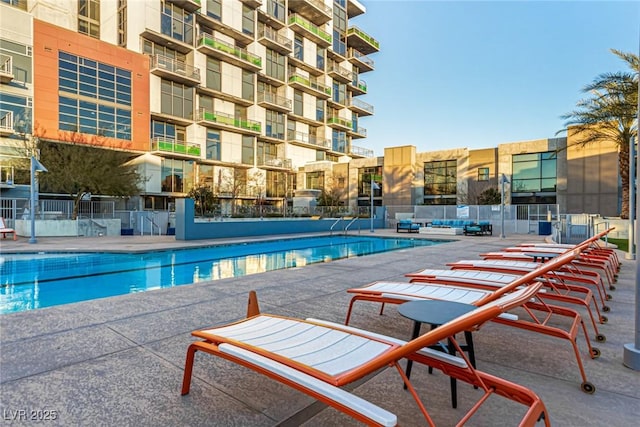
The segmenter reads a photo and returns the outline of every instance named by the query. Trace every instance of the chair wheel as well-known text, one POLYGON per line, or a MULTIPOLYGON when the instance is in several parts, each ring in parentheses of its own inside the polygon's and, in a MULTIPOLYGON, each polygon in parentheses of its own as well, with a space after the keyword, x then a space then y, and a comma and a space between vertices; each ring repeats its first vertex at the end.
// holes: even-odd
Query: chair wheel
POLYGON ((598 334, 597 336, 596 334, 596 341, 599 342, 603 343, 606 342, 606 336, 602 334, 598 334))
POLYGON ((613 299, 612 295, 608 294, 606 294, 605 299, 608 301, 613 299))
POLYGON ((591 358, 594 359, 599 358, 601 354, 601 351, 596 347, 592 347, 591 350, 591 358))
POLYGON ((609 288, 610 290, 614 290, 617 288, 613 285, 610 285, 609 288))
POLYGON ((603 315, 604 316, 600 316, 600 323, 603 324, 607 323, 608 321, 608 317, 603 315))
POLYGON ((581 390, 586 393, 589 394, 594 394, 595 392, 595 387, 592 383, 588 382, 583 382, 581 385, 581 390))
POLYGON ((605 305, 605 306, 602 307, 602 309, 604 312, 608 312, 610 311, 610 307, 605 305))

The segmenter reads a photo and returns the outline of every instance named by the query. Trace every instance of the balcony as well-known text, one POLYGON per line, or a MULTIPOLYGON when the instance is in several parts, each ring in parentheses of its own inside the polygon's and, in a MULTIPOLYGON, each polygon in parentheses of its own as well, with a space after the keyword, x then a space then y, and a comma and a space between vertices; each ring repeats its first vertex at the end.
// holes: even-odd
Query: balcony
POLYGON ((256 121, 245 119, 236 118, 233 115, 221 112, 213 112, 202 108, 197 111, 195 121, 202 126, 239 132, 244 134, 253 135, 259 135, 261 132, 261 123, 256 121))
POLYGON ((0 55, 0 83, 7 83, 11 82, 14 78, 13 69, 13 57, 6 55, 0 55))
POLYGON ((258 159, 258 166, 264 166, 273 168, 284 169, 291 169, 292 165, 292 159, 282 158, 271 155, 264 155, 264 159, 258 159))
POLYGON ((288 5, 290 10, 297 13, 311 22, 317 25, 323 25, 332 19, 332 9, 320 0, 289 0, 288 5))
POLYGON ((189 43, 183 42, 174 38, 169 35, 164 34, 148 28, 144 28, 146 29, 140 34, 140 36, 153 42, 159 45, 164 46, 177 51, 181 53, 186 54, 193 52, 193 46, 189 43))
POLYGON ((151 73, 160 77, 188 85, 198 85, 200 82, 200 73, 199 69, 180 61, 159 54, 150 57, 150 69, 151 73))
POLYGON ((241 2, 250 7, 255 8, 260 7, 262 4, 262 0, 240 0, 241 2))
POLYGON ((355 0, 347 0, 347 15, 349 19, 351 19, 366 12, 365 8, 359 1, 355 0))
POLYGON ((307 147, 327 149, 327 150, 331 148, 331 141, 328 139, 318 138, 314 135, 292 130, 288 130, 287 135, 287 142, 298 145, 301 145, 307 147))
POLYGON ((287 55, 291 54, 293 50, 293 41, 279 34, 277 31, 270 27, 265 26, 259 31, 257 40, 262 44, 282 54, 287 55))
POLYGON ((292 107, 291 101, 285 97, 279 96, 272 93, 265 92, 261 93, 258 93, 258 97, 257 101, 258 105, 268 109, 282 112, 287 113, 291 111, 292 107))
POLYGON ((367 86, 366 82, 362 80, 360 80, 353 82, 353 81, 348 84, 348 87, 353 95, 362 95, 367 93, 367 86))
POLYGON ((308 63, 301 59, 297 58, 294 56, 288 56, 287 60, 289 65, 304 70, 310 74, 316 77, 326 74, 325 73, 324 69, 317 68, 317 67, 308 63))
POLYGON ((294 31, 298 30, 302 34, 322 47, 329 47, 332 43, 332 36, 317 26, 298 14, 291 14, 289 17, 289 27, 294 31))
POLYGON ((353 79, 353 72, 339 65, 335 61, 330 61, 328 67, 327 71, 330 77, 337 81, 344 83, 350 83, 353 79))
POLYGON ((203 13, 196 13, 195 15, 197 23, 201 25, 202 32, 208 32, 207 29, 211 32, 214 30, 233 38, 238 45, 242 46, 246 46, 254 41, 254 33, 248 34, 231 26, 226 24, 215 18, 203 13))
POLYGON ((327 118, 327 125, 333 128, 346 131, 351 131, 353 126, 352 121, 336 116, 331 116, 327 118))
POLYGON ((351 147, 350 154, 355 157, 362 157, 371 158, 376 156, 374 156, 374 152, 372 149, 368 149, 363 147, 354 146, 352 145, 351 147))
POLYGON ((367 138, 367 132, 366 128, 360 127, 355 128, 357 129, 352 129, 347 133, 354 139, 367 138))
POLYGON ((351 98, 348 104, 348 108, 352 111, 357 113, 361 116, 368 116, 374 114, 374 107, 367 103, 356 98, 351 98))
POLYGON ((352 47, 359 51, 365 55, 377 52, 379 51, 379 42, 369 35, 357 27, 354 26, 347 29, 347 43, 349 47, 352 47))
POLYGON ((185 156, 200 157, 201 153, 201 148, 199 144, 189 143, 182 141, 177 141, 174 139, 162 137, 154 137, 151 142, 151 151, 153 152, 179 154, 185 156))
POLYGON ((13 111, 0 111, 0 135, 10 135, 14 133, 14 128, 13 111))
POLYGON ((258 15, 258 20, 273 28, 280 29, 284 28, 286 25, 286 9, 284 0, 266 0, 266 4, 264 8, 257 9, 258 15))
POLYGON ((254 72, 261 70, 262 66, 262 62, 260 57, 249 52, 245 49, 234 46, 226 42, 216 38, 211 35, 203 32, 199 37, 197 43, 197 50, 207 55, 221 60, 254 72))
POLYGON ((299 89, 323 99, 327 99, 331 97, 331 87, 325 85, 320 83, 314 78, 306 77, 296 73, 291 75, 290 76, 288 82, 291 87, 299 89))
POLYGON ((200 9, 201 7, 201 1, 199 0, 167 0, 168 2, 176 4, 178 7, 182 8, 188 12, 192 13, 200 9))
POLYGON ((362 73, 374 70, 374 61, 369 58, 358 51, 354 49, 350 48, 347 57, 350 63, 358 67, 360 73, 362 73))

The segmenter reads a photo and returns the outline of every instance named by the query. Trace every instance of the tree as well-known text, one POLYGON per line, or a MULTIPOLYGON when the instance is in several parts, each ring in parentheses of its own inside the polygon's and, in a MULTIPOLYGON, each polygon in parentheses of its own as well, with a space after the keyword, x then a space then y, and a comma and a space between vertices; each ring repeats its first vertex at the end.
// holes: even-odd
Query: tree
POLYGON ((345 177, 339 174, 331 178, 328 179, 326 185, 321 190, 321 192, 317 199, 317 206, 329 207, 329 212, 325 212, 331 216, 335 216, 339 211, 340 207, 344 205, 344 199, 346 194, 345 181, 345 177))
POLYGON ((498 189, 494 187, 490 187, 485 190, 479 195, 478 200, 478 205, 496 205, 501 204, 501 193, 498 189))
POLYGON ((135 195, 139 193, 138 185, 142 180, 135 166, 127 163, 131 155, 127 153, 111 149, 103 149, 75 143, 61 143, 43 139, 39 139, 40 161, 47 167, 48 172, 38 176, 42 191, 68 194, 74 201, 72 219, 77 219, 79 203, 86 195, 96 194, 120 197, 125 197, 135 195))
POLYGON ((588 144, 614 141, 619 146, 618 165, 622 188, 621 218, 628 218, 629 206, 629 144, 632 136, 637 136, 638 94, 638 73, 640 69, 640 61, 637 55, 612 49, 610 50, 626 63, 632 71, 628 72, 605 73, 596 77, 593 82, 583 87, 583 92, 590 94, 590 97, 577 102, 577 109, 560 117, 566 120, 565 127, 571 126, 580 140, 579 145, 583 146, 588 144))
POLYGON ((195 206, 196 212, 200 212, 200 216, 204 217, 206 213, 211 212, 213 208, 215 202, 215 198, 212 189, 208 185, 204 184, 200 184, 194 187, 188 192, 187 196, 195 201, 195 206))

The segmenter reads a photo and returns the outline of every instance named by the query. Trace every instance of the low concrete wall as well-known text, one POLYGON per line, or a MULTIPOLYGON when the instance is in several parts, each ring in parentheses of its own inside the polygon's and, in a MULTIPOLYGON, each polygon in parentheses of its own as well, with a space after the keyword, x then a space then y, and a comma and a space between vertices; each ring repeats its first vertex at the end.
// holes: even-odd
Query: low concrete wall
MULTIPOLYGON (((45 220, 35 219, 35 237, 65 237, 88 236, 97 236, 101 235, 110 236, 120 236, 121 223, 120 219, 100 219, 90 220, 86 219, 74 220, 45 220)), ((31 220, 15 219, 15 229, 19 237, 31 237, 31 220)))
MULTIPOLYGON (((287 234, 311 233, 316 232, 329 232, 337 219, 333 218, 323 219, 299 218, 240 219, 229 219, 210 221, 194 220, 194 204, 192 199, 177 199, 176 204, 176 219, 175 232, 176 240, 192 240, 218 238, 225 238, 287 234)), ((371 220, 366 218, 355 221, 349 228, 349 232, 370 232, 371 220)), ((377 208, 378 219, 374 219, 374 228, 384 228, 384 215, 378 214, 382 208, 377 208)), ((344 219, 334 227, 333 231, 340 234, 351 220, 344 219)))

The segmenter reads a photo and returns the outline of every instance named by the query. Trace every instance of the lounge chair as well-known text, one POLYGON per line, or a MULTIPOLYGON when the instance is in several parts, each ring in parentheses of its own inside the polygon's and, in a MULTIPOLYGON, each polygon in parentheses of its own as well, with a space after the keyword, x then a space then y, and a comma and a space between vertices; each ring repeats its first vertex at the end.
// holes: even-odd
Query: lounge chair
MULTIPOLYGON (((394 366, 412 395, 429 425, 435 425, 399 363, 404 358, 442 370, 448 375, 478 387, 484 394, 458 424, 463 425, 491 395, 497 395, 522 404, 528 407, 520 426, 532 426, 541 418, 548 427, 549 419, 545 406, 538 396, 529 389, 474 369, 462 353, 460 357, 427 348, 460 332, 475 328, 498 315, 525 302, 538 291, 540 284, 532 284, 517 291, 497 297, 491 302, 438 327, 409 342, 351 327, 312 319, 303 320, 258 313, 256 294, 251 293, 247 319, 227 325, 193 332, 201 340, 191 344, 187 351, 182 390, 182 395, 189 394, 195 353, 201 351, 226 359, 251 369, 309 395, 366 424, 392 426, 397 424, 397 415, 340 388, 388 366, 394 366)), ((531 281, 533 274, 522 280, 523 285, 531 281)))
POLYGON ((0 217, 0 234, 2 234, 2 238, 5 239, 7 234, 13 234, 13 241, 17 240, 17 235, 14 229, 12 228, 8 228, 3 217, 0 217))
MULTIPOLYGON (((569 262, 578 254, 578 250, 574 250, 561 255, 545 264, 538 264, 536 269, 503 286, 497 286, 492 289, 485 289, 470 286, 430 283, 376 282, 360 288, 349 289, 348 292, 354 294, 350 302, 345 324, 349 323, 354 303, 358 301, 365 301, 381 303, 381 315, 385 303, 400 304, 410 300, 421 299, 443 299, 449 301, 455 301, 480 306, 505 292, 513 291, 522 285, 521 278, 530 277, 539 278, 569 262)), ((540 295, 536 295, 537 301, 529 301, 521 305, 527 318, 502 315, 493 319, 494 322, 547 335, 564 339, 570 342, 573 349, 582 380, 581 389, 586 393, 595 393, 595 386, 587 380, 579 350, 576 342, 579 329, 583 332, 591 359, 601 356, 599 349, 591 346, 584 321, 578 312, 570 308, 546 304, 540 295), (561 322, 565 330, 554 322, 559 315, 569 322, 561 322)))
MULTIPOLYGON (((546 292, 538 294, 540 298, 551 303, 558 302, 580 306, 586 309, 595 333, 596 340, 600 342, 606 341, 605 336, 599 332, 597 323, 606 324, 609 318, 600 314, 600 310, 591 290, 585 286, 572 284, 569 282, 582 280, 581 278, 573 277, 570 273, 552 272, 547 273, 540 279, 544 284, 546 292), (596 314, 593 314, 594 309, 596 314)), ((463 270, 450 270, 425 269, 404 275, 410 278, 410 282, 425 282, 443 284, 459 285, 489 290, 506 285, 519 276, 531 270, 523 272, 514 270, 510 273, 497 273, 471 269, 463 270)), ((605 311, 610 311, 609 306, 603 305, 605 311)))

